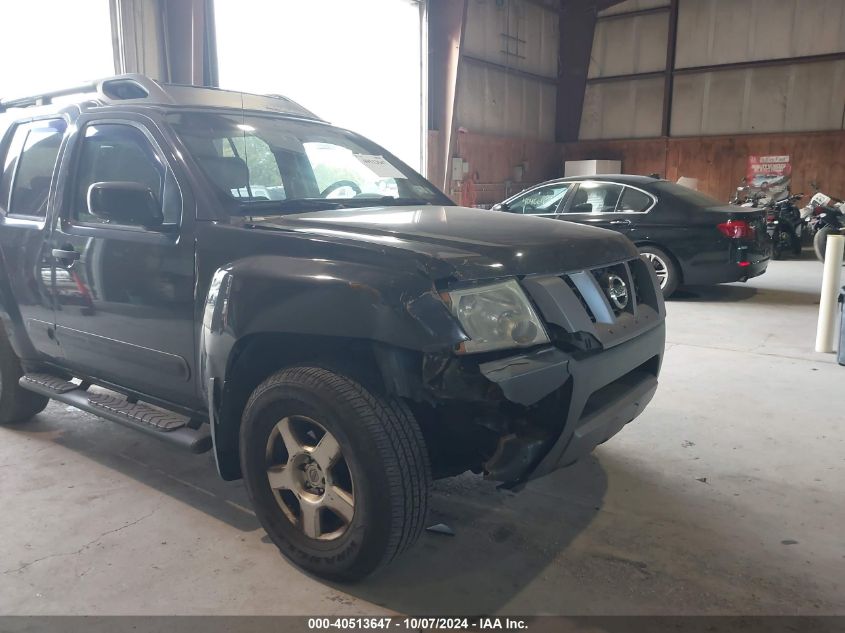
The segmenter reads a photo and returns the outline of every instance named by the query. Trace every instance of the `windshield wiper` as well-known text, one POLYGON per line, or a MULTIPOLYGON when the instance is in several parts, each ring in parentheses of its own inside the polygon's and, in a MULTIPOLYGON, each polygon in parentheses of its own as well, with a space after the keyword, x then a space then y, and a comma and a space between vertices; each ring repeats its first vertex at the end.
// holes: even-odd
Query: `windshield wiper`
POLYGON ((238 204, 239 215, 250 216, 275 215, 305 211, 343 209, 348 205, 338 201, 321 198, 296 198, 281 200, 265 200, 246 202, 238 204))

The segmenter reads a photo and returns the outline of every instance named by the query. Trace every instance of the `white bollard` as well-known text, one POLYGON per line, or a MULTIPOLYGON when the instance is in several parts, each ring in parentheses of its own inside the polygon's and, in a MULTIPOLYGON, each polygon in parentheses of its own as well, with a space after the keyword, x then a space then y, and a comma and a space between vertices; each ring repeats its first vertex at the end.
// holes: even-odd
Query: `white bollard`
POLYGON ((841 271, 843 263, 843 252, 845 252, 845 236, 830 234, 827 239, 820 303, 815 351, 828 353, 834 351, 835 327, 838 299, 841 282, 841 271))

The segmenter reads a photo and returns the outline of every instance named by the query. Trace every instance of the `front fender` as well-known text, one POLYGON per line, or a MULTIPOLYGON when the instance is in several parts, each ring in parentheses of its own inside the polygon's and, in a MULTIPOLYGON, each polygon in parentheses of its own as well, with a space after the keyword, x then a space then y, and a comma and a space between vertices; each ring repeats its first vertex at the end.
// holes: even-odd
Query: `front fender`
MULTIPOLYGON (((420 271, 383 268, 366 263, 350 263, 269 255, 256 255, 218 268, 214 273, 205 298, 199 352, 201 380, 207 400, 218 465, 222 476, 228 479, 236 477, 237 436, 242 406, 226 406, 225 399, 231 399, 231 385, 239 380, 234 367, 242 341, 284 335, 290 340, 359 341, 418 351, 450 350, 467 337, 438 296, 431 280, 420 271)), ((282 356, 274 370, 283 367, 286 360, 282 356)))

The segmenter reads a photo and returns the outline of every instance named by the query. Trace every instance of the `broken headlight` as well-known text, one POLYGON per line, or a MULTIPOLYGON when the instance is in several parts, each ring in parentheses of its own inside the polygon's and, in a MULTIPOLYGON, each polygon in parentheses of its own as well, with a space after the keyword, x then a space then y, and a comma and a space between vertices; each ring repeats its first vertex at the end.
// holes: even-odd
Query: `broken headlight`
POLYGON ((471 288, 451 290, 443 294, 450 309, 470 339, 461 344, 460 353, 475 353, 517 347, 526 347, 550 342, 548 336, 542 323, 524 292, 515 279, 495 284, 471 288))

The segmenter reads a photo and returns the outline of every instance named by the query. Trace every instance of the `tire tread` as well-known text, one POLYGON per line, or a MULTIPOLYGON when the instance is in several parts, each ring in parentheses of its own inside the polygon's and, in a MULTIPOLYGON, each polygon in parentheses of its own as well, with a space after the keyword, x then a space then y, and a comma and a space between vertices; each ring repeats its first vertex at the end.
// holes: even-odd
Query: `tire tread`
POLYGON ((270 390, 291 383, 315 389, 332 389, 338 398, 353 408, 368 434, 372 437, 382 458, 391 497, 391 530, 383 558, 375 567, 380 567, 390 562, 416 542, 424 528, 427 515, 431 473, 422 432, 408 406, 400 400, 393 398, 380 398, 350 378, 319 367, 299 366, 280 370, 269 377, 255 389, 244 410, 249 410, 253 402, 270 390))
POLYGON ((23 374, 19 359, 11 346, 4 328, 0 324, 0 425, 16 424, 26 422, 38 413, 44 410, 49 402, 49 398, 29 391, 21 387, 18 382, 23 374))

